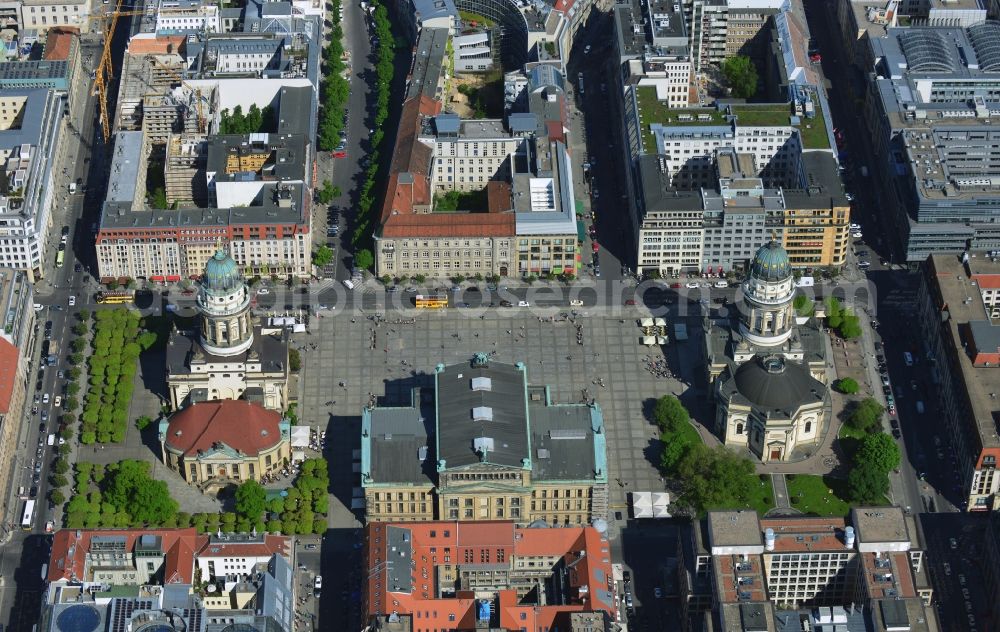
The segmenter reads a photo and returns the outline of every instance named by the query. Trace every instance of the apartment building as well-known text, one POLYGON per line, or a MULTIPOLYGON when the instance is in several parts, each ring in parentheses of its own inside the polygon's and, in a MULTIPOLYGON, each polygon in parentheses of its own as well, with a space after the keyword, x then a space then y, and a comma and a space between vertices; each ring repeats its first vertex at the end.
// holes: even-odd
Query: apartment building
POLYGON ((219 5, 204 4, 198 0, 159 0, 156 12, 156 32, 166 34, 191 32, 196 33, 216 33, 223 32, 219 5))
MULTIPOLYGON (((681 110, 667 116, 667 124, 651 123, 642 146, 656 147, 656 153, 640 155, 635 166, 639 193, 635 201, 643 219, 639 225, 638 260, 640 269, 654 269, 665 275, 688 271, 716 274, 745 270, 755 251, 773 237, 778 239, 796 268, 844 265, 848 246, 849 208, 831 151, 819 149, 825 144, 826 129, 820 117, 798 119, 789 105, 768 106, 730 106, 726 109, 681 110)), ((637 94, 644 102, 643 113, 656 96, 645 88, 637 94)))
POLYGON ((684 0, 679 3, 684 17, 693 67, 696 72, 701 72, 707 65, 718 65, 729 56, 742 55, 759 58, 766 54, 766 43, 769 26, 769 19, 790 7, 788 0, 684 0))
POLYGON ((614 46, 620 69, 621 88, 627 95, 640 86, 649 86, 655 89, 658 100, 669 108, 682 108, 699 101, 693 78, 692 67, 682 13, 674 10, 675 3, 665 0, 633 0, 614 5, 614 46))
POLYGON ((293 632, 295 591, 291 540, 284 536, 241 534, 198 535, 194 528, 147 530, 61 530, 54 535, 45 580, 45 594, 37 630, 55 632, 65 630, 70 622, 90 622, 94 629, 183 629, 216 632, 234 628, 293 632))
POLYGON ((680 546, 682 561, 681 580, 685 628, 690 630, 693 619, 702 623, 705 630, 787 630, 782 621, 810 622, 810 629, 831 625, 844 630, 894 630, 929 631, 937 629, 935 612, 930 606, 933 594, 925 572, 917 522, 895 507, 854 507, 849 519, 798 517, 762 519, 753 511, 709 512, 703 528, 692 529, 693 544, 680 546))
POLYGON ((444 55, 450 37, 446 29, 426 28, 420 32, 390 169, 388 189, 376 235, 376 267, 379 275, 401 276, 419 274, 432 277, 488 275, 576 274, 578 245, 571 158, 566 137, 566 106, 562 74, 554 69, 532 71, 518 94, 510 97, 518 105, 505 121, 481 119, 463 120, 454 114, 441 111, 448 80, 444 55))
POLYGON ((369 523, 365 531, 364 565, 367 571, 363 593, 363 616, 368 627, 394 632, 429 632, 433 630, 567 630, 571 632, 606 630, 615 619, 617 606, 611 587, 611 569, 606 535, 590 526, 555 529, 522 528, 510 521, 468 522, 442 521, 419 523, 369 523))
POLYGON ((525 365, 490 362, 486 354, 478 354, 471 363, 436 367, 434 393, 413 390, 410 401, 396 406, 366 408, 362 413, 361 482, 368 522, 417 522, 437 519, 461 521, 508 520, 521 524, 541 521, 554 526, 585 525, 607 513, 607 466, 603 417, 599 404, 561 404, 552 401, 547 387, 529 385, 525 365), (424 419, 433 414, 433 433, 424 419), (425 408, 433 394, 433 412, 425 408))
POLYGON ((308 277, 311 273, 310 194, 312 144, 302 131, 309 128, 313 89, 282 87, 277 94, 279 116, 285 121, 278 133, 229 136, 212 135, 203 141, 186 144, 187 161, 170 160, 159 167, 165 170, 165 181, 176 184, 176 172, 194 173, 190 201, 208 201, 205 207, 180 206, 189 196, 172 185, 166 209, 149 209, 145 187, 150 151, 146 131, 121 131, 116 135, 111 168, 111 179, 96 243, 101 278, 137 278, 171 282, 199 276, 221 241, 229 245, 229 252, 246 276, 308 277))
POLYGON ((42 33, 54 27, 71 27, 77 29, 82 33, 89 33, 92 27, 91 22, 91 3, 85 0, 21 0, 20 5, 20 26, 22 31, 29 29, 42 33))
POLYGON ((0 488, 8 492, 0 496, 0 515, 6 516, 20 508, 16 497, 11 504, 15 484, 11 476, 20 471, 16 451, 18 431, 24 417, 28 384, 31 377, 29 373, 35 335, 34 331, 35 315, 33 308, 33 288, 25 272, 3 269, 0 273, 0 315, 4 319, 0 328, 0 488))
POLYGON ((0 129, 0 162, 5 172, 5 185, 0 191, 0 266, 25 271, 32 282, 44 275, 43 259, 46 255, 46 236, 51 224, 51 208, 55 194, 54 175, 60 160, 61 120, 64 112, 62 100, 56 91, 47 89, 4 91, 0 107, 6 126, 0 129))
POLYGON ((997 395, 1000 391, 1000 336, 1000 329, 991 318, 996 304, 996 264, 950 255, 930 255, 923 265, 917 302, 922 348, 916 355, 917 361, 928 365, 934 387, 925 394, 925 408, 942 421, 942 434, 947 434, 956 454, 965 509, 969 511, 987 511, 1000 509, 1000 476, 997 472, 997 461, 1000 457, 1000 441, 995 420, 998 408, 997 395))

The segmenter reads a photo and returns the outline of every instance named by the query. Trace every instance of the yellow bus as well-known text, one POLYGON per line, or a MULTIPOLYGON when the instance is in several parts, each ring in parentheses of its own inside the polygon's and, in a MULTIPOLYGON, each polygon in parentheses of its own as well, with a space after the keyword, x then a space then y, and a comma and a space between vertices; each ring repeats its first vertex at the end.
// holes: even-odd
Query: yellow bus
POLYGON ((133 302, 134 298, 134 292, 130 290, 105 290, 97 293, 96 300, 98 304, 124 304, 133 302))
POLYGON ((448 305, 448 299, 446 295, 417 295, 415 298, 415 308, 446 308, 448 305))
POLYGON ((56 259, 56 263, 57 267, 62 267, 64 264, 64 251, 58 251, 57 254, 56 259))

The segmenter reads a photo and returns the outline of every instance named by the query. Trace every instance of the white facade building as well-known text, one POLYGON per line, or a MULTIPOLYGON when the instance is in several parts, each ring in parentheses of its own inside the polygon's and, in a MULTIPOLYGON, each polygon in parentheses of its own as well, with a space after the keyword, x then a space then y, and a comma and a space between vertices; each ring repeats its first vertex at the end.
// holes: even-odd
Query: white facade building
POLYGON ((85 0, 23 0, 20 5, 20 24, 22 30, 33 29, 41 33, 53 27, 66 26, 80 29, 81 33, 88 33, 91 29, 91 4, 85 0))
POLYGON ((59 160, 61 123, 63 112, 63 101, 55 91, 43 89, 21 91, 10 90, 5 93, 5 103, 16 97, 22 97, 19 114, 0 130, 0 162, 6 174, 8 188, 0 197, 0 266, 27 271, 34 281, 44 275, 43 259, 46 255, 46 236, 51 224, 51 208, 55 194, 54 173, 59 160))

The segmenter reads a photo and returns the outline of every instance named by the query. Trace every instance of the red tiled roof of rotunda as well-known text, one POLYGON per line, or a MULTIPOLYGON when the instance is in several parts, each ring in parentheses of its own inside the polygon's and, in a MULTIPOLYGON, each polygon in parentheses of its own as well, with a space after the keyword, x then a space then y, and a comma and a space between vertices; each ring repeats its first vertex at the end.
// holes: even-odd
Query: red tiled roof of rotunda
POLYGON ((179 451, 186 455, 193 455, 211 448, 219 442, 248 455, 253 456, 278 444, 282 439, 280 430, 281 414, 267 409, 258 404, 244 400, 215 400, 192 404, 171 416, 165 441, 167 448, 179 451))

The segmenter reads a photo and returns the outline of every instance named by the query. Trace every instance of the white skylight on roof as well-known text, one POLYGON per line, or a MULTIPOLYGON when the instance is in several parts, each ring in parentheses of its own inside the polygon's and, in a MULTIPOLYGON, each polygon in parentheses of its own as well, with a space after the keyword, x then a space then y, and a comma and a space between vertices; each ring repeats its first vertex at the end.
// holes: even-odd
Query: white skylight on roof
POLYGON ((492 382, 491 378, 487 377, 474 377, 471 381, 471 389, 474 391, 492 391, 492 382))
POLYGON ((472 416, 475 421, 493 421, 493 408, 486 406, 481 406, 472 408, 472 416))

